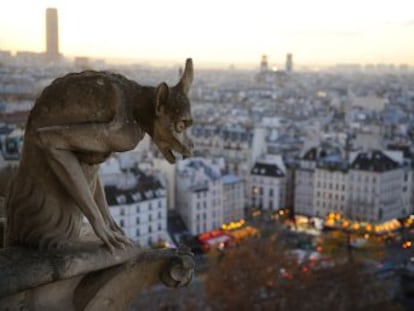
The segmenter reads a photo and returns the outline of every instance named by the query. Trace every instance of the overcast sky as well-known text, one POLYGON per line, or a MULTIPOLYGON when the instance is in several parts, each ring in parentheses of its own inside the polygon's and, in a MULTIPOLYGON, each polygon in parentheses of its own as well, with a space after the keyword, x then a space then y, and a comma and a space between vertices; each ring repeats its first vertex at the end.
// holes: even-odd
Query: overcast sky
POLYGON ((211 0, 207 1, 185 0, 119 0, 115 1, 95 0, 3 0, 0 12, 0 50, 27 50, 40 52, 45 50, 45 11, 48 6, 58 8, 59 21, 60 51, 66 56, 85 56, 123 59, 180 61, 190 56, 198 63, 247 64, 258 64, 262 54, 267 54, 271 65, 284 62, 286 53, 293 53, 294 63, 314 65, 341 63, 405 63, 414 65, 414 0, 349 0, 345 1, 327 0, 211 0))

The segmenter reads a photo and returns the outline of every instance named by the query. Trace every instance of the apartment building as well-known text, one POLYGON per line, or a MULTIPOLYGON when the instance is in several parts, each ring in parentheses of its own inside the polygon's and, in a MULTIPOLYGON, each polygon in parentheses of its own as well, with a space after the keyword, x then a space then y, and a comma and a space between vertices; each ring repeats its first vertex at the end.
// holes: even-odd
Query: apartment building
POLYGON ((219 162, 214 159, 209 159, 201 158, 193 158, 180 161, 176 164, 175 199, 175 206, 191 234, 196 235, 218 228, 223 224, 223 182, 219 162))
POLYGON ((250 190, 250 207, 254 209, 258 208, 264 211, 277 211, 278 209, 285 208, 287 196, 286 189, 287 182, 286 181, 286 168, 280 156, 268 155, 266 157, 256 160, 250 172, 249 188, 250 190))
POLYGON ((310 148, 301 159, 300 164, 295 173, 295 212, 302 215, 324 217, 330 213, 339 213, 350 219, 364 222, 379 223, 406 216, 412 212, 412 172, 410 160, 403 158, 402 153, 398 151, 374 150, 352 152, 347 159, 341 150, 329 150, 321 148, 310 148))
POLYGON ((227 174, 222 176, 223 190, 223 223, 227 223, 237 221, 245 217, 244 212, 245 204, 244 187, 244 183, 242 179, 235 175, 227 174))

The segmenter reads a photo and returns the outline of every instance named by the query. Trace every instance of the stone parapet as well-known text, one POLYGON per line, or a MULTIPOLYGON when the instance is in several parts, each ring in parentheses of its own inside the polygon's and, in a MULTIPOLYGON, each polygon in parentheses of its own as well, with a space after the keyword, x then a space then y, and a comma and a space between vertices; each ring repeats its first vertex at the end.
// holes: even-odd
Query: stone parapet
POLYGON ((39 311, 117 310, 127 310, 130 304, 142 289, 162 281, 166 286, 176 287, 187 285, 191 280, 194 269, 194 264, 191 253, 185 249, 175 249, 143 250, 137 247, 132 247, 122 250, 118 250, 113 254, 109 253, 106 249, 94 243, 84 244, 81 248, 47 252, 23 248, 8 248, 0 251, 0 311, 28 310, 39 311))

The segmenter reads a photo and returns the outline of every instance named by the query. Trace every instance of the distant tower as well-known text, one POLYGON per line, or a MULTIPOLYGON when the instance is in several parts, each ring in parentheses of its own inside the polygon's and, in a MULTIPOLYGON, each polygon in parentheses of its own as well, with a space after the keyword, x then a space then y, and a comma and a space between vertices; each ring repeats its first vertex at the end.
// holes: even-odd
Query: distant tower
POLYGON ((58 24, 58 16, 56 8, 47 8, 46 11, 46 54, 47 60, 51 61, 55 61, 59 59, 60 54, 59 53, 59 47, 58 24))
POLYGON ((267 55, 262 55, 260 66, 260 70, 261 72, 265 72, 268 71, 268 64, 267 55))
POLYGON ((293 57, 291 53, 288 53, 286 56, 286 62, 285 69, 287 73, 291 73, 293 70, 293 61, 292 59, 293 57))

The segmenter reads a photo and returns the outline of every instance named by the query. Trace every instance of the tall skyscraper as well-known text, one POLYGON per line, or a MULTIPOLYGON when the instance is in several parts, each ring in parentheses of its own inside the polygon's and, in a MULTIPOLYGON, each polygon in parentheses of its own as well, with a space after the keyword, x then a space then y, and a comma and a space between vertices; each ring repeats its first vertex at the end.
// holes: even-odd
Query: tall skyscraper
POLYGON ((47 8, 46 11, 46 57, 48 61, 57 61, 60 56, 59 51, 59 47, 58 24, 58 16, 56 8, 47 8))
POLYGON ((293 61, 292 59, 293 57, 291 53, 288 53, 286 56, 286 60, 285 69, 287 73, 289 73, 293 71, 293 61))

